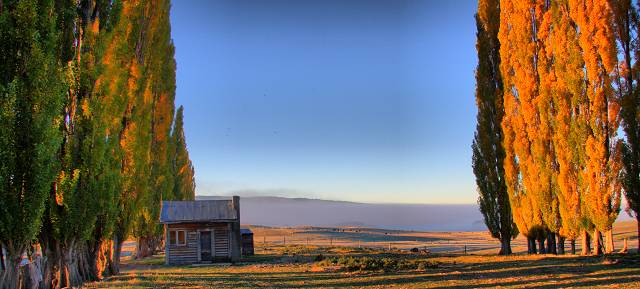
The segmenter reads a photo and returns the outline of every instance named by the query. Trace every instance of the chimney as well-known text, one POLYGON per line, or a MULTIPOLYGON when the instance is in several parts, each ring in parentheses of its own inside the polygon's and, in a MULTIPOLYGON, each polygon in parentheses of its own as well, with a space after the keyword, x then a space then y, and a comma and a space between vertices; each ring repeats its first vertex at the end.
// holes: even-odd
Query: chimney
POLYGON ((240 197, 238 196, 233 196, 232 199, 232 206, 236 213, 236 215, 239 222, 240 219, 240 197))

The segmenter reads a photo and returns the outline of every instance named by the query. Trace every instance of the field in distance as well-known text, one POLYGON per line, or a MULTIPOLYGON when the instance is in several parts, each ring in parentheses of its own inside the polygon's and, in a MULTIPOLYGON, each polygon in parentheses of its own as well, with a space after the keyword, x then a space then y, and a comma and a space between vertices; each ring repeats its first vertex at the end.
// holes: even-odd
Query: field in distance
MULTIPOLYGON (((181 266, 165 266, 162 255, 142 260, 135 260, 125 257, 122 273, 99 282, 87 284, 88 288, 241 288, 265 287, 272 288, 443 288, 495 287, 500 286, 514 288, 612 288, 640 288, 640 257, 634 249, 628 254, 614 254, 606 256, 534 255, 495 256, 498 244, 484 232, 440 233, 383 230, 356 228, 279 228, 251 227, 255 235, 256 255, 245 259, 239 264, 231 265, 181 266), (413 253, 406 249, 426 246, 431 254, 413 253), (467 254, 460 250, 460 244, 467 244, 467 254)), ((628 243, 630 248, 636 248, 635 222, 616 223, 614 230, 617 249, 621 248, 623 238, 629 238, 628 243)), ((526 249, 520 239, 515 242, 515 252, 521 252, 526 249)))
MULTIPOLYGON (((336 246, 353 247, 357 248, 396 249, 426 248, 431 252, 464 253, 466 248, 467 253, 484 254, 497 254, 500 247, 499 242, 491 237, 488 232, 428 232, 350 227, 303 227, 281 228, 254 226, 248 226, 254 233, 254 242, 263 250, 270 250, 270 248, 285 245, 336 246)), ((626 237, 629 248, 637 248, 637 226, 635 221, 623 221, 614 223, 614 241, 616 250, 622 248, 626 237)), ((521 235, 512 242, 513 253, 526 253, 526 239, 521 235)), ((569 250, 569 241, 565 245, 569 250)), ((576 245, 580 250, 580 241, 576 245)))

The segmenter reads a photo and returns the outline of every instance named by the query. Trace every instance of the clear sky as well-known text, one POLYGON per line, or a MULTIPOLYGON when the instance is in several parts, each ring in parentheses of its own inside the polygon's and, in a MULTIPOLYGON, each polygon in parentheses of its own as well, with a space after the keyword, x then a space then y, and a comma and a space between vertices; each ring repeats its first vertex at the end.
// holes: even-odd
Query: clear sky
POLYGON ((176 104, 185 106, 185 131, 190 155, 195 167, 198 195, 228 195, 233 193, 306 197, 367 202, 402 203, 475 203, 477 196, 471 165, 471 144, 475 126, 474 71, 477 62, 475 48, 475 19, 476 1, 330 0, 306 1, 237 0, 191 1, 181 0, 172 2, 171 16, 172 36, 176 47, 177 75, 176 104))

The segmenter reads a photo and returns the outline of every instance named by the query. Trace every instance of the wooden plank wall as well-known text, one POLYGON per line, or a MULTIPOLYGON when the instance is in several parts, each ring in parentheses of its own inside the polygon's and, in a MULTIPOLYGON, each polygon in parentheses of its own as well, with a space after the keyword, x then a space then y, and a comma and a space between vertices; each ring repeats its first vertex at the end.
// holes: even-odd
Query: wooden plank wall
POLYGON ((214 260, 228 260, 230 257, 230 242, 229 229, 226 223, 225 226, 219 226, 214 229, 214 252, 215 250, 214 260))
POLYGON ((230 261, 231 253, 230 223, 211 223, 207 224, 170 224, 166 227, 169 231, 180 230, 186 230, 187 242, 186 246, 173 245, 169 244, 166 251, 168 264, 176 265, 183 264, 191 264, 199 262, 198 254, 199 252, 199 231, 211 230, 213 243, 214 261, 230 261))
POLYGON ((181 246, 169 244, 167 253, 166 251, 169 264, 189 264, 198 262, 197 249, 199 243, 197 231, 188 225, 176 224, 174 225, 169 225, 168 228, 170 231, 177 230, 185 230, 186 232, 187 243, 186 246, 181 246))

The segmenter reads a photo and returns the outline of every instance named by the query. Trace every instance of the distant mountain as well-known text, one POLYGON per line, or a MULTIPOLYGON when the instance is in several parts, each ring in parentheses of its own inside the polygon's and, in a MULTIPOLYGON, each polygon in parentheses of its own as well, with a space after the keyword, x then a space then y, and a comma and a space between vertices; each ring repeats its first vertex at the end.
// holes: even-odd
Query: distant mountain
MULTIPOLYGON (((375 204, 302 198, 292 198, 265 196, 256 196, 254 197, 241 197, 241 223, 246 224, 269 226, 343 226, 366 227, 389 229, 433 231, 486 231, 481 214, 476 204, 464 205, 402 204, 375 204)), ((229 197, 202 196, 195 197, 201 200, 227 198, 229 197)))

